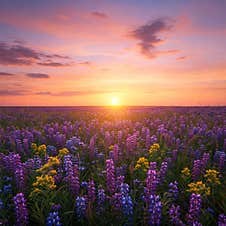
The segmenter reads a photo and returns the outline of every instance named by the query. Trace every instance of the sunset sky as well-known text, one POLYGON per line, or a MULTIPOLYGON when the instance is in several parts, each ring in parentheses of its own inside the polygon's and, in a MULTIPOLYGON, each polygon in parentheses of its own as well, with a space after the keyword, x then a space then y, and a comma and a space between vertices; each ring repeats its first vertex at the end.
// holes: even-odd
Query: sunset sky
POLYGON ((25 0, 0 0, 0 105, 50 105, 54 106, 79 105, 110 105, 112 98, 118 98, 121 105, 226 105, 226 0, 192 0, 173 0, 169 1, 151 0, 104 0, 82 1, 74 0, 41 0, 37 1, 25 0))

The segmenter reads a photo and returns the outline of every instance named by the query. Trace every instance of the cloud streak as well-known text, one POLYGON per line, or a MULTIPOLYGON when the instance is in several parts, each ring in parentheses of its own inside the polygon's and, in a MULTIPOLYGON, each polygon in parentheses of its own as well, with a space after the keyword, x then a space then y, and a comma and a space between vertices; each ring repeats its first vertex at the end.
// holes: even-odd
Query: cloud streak
POLYGON ((0 72, 0 77, 9 77, 14 76, 14 74, 5 72, 0 72))
POLYGON ((92 11, 94 12, 91 12, 91 15, 94 17, 101 19, 106 19, 108 17, 105 13, 96 11, 92 11))
POLYGON ((16 90, 2 89, 4 90, 0 90, 0 96, 23 96, 27 94, 26 91, 27 90, 16 90))
POLYGON ((41 73, 27 73, 26 76, 32 78, 36 78, 34 79, 38 78, 36 79, 42 78, 46 79, 51 77, 47 74, 41 73))
POLYGON ((35 95, 41 95, 58 96, 80 96, 93 95, 109 93, 118 92, 114 90, 76 90, 74 91, 70 91, 54 92, 44 91, 40 92, 36 92, 35 95))
MULTIPOLYGON (((135 39, 139 41, 140 52, 144 55, 149 58, 153 58, 157 55, 155 51, 155 48, 164 41, 163 39, 159 37, 159 34, 170 31, 172 27, 172 21, 168 19, 163 18, 159 18, 137 28, 130 33, 130 36, 135 39)), ((170 53, 170 50, 167 51, 170 53)))
POLYGON ((14 44, 8 44, 4 42, 0 42, 0 65, 7 65, 5 66, 12 65, 28 65, 37 64, 43 66, 59 67, 62 66, 69 66, 69 63, 60 62, 56 62, 56 60, 66 60, 71 59, 67 56, 63 56, 56 54, 47 54, 37 50, 35 50, 31 48, 18 43, 14 44))

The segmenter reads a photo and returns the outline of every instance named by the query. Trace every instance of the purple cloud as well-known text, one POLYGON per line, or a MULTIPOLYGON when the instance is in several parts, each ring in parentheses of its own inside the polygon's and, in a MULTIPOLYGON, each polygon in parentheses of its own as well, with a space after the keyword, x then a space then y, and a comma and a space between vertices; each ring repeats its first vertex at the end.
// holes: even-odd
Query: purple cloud
POLYGON ((43 66, 56 67, 60 67, 69 66, 69 64, 67 64, 56 62, 41 62, 36 64, 43 66))
POLYGON ((51 77, 47 74, 39 73, 27 73, 26 76, 32 78, 49 78, 51 77))
POLYGON ((108 17, 105 13, 96 11, 92 11, 94 12, 91 12, 91 15, 97 18, 104 19, 108 17))
POLYGON ((157 45, 164 41, 163 39, 162 39, 158 36, 161 32, 170 31, 172 27, 171 22, 169 19, 160 18, 146 24, 139 27, 131 32, 130 35, 132 37, 135 39, 139 40, 139 42, 138 44, 140 48, 141 53, 146 56, 150 58, 156 57, 154 50, 157 45))
POLYGON ((69 91, 55 92, 53 93, 48 91, 36 92, 35 95, 42 95, 59 96, 76 96, 91 95, 107 93, 117 92, 117 90, 85 90, 83 91, 78 90, 74 91, 69 91))
POLYGON ((180 56, 182 57, 177 57, 176 60, 184 60, 188 57, 186 56, 180 56))
POLYGON ((45 91, 47 92, 36 92, 35 95, 51 95, 51 92, 45 91))
POLYGON ((27 47, 18 42, 11 45, 3 42, 0 42, 0 65, 25 65, 38 64, 44 66, 63 66, 61 65, 67 66, 70 64, 55 62, 56 59, 60 59, 64 60, 71 59, 67 56, 63 56, 56 54, 48 54, 38 51, 35 50, 29 47, 27 47), (48 59, 52 59, 51 61, 48 59))
POLYGON ((8 45, 5 43, 1 42, 0 45, 0 64, 5 65, 29 65, 35 60, 39 60, 40 58, 38 53, 32 49, 19 45, 11 45, 13 46, 8 45))
POLYGON ((26 90, 10 90, 4 89, 6 90, 0 90, 0 96, 21 96, 26 95, 26 90))
POLYGON ((14 74, 5 72, 0 72, 0 77, 7 77, 14 76, 14 74))
POLYGON ((92 64, 92 62, 90 61, 85 61, 78 63, 81 65, 87 66, 91 66, 92 64))

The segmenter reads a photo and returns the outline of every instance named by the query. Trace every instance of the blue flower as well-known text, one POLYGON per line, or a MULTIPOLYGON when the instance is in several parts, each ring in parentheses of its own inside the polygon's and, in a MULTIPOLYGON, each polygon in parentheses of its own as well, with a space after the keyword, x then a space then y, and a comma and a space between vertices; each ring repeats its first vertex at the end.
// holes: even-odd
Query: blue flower
POLYGON ((47 216, 47 220, 46 225, 49 226, 61 226, 62 224, 60 222, 60 218, 57 211, 55 212, 50 212, 48 218, 47 216))

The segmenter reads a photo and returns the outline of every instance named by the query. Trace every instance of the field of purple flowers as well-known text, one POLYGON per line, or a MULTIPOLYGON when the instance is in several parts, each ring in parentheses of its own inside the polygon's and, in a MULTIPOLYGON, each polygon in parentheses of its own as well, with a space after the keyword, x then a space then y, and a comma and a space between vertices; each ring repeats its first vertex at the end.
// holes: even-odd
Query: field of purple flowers
POLYGON ((226 226, 226 188, 225 184, 226 134, 226 108, 189 108, 157 107, 153 108, 59 108, 0 108, 0 225, 45 225, 49 226, 64 225, 95 225, 99 226, 128 225, 157 225, 226 226))

